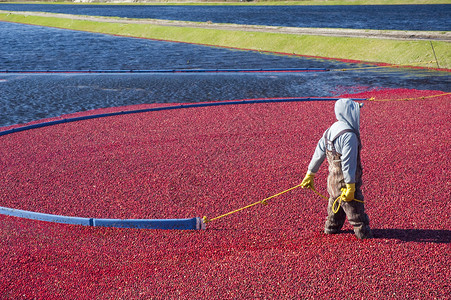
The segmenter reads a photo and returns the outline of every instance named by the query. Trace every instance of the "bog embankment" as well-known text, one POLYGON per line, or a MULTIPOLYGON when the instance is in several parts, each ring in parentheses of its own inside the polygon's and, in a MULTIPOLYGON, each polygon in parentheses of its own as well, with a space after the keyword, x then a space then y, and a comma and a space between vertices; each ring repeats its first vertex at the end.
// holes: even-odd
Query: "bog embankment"
POLYGON ((303 28, 268 26, 228 24, 221 24, 206 22, 173 21, 152 19, 137 19, 59 14, 40 12, 22 12, 0 11, 0 20, 4 21, 84 31, 152 39, 233 48, 336 59, 395 65, 442 69, 446 70, 451 68, 451 34, 447 31, 417 31, 383 30, 343 29, 331 28, 303 28))

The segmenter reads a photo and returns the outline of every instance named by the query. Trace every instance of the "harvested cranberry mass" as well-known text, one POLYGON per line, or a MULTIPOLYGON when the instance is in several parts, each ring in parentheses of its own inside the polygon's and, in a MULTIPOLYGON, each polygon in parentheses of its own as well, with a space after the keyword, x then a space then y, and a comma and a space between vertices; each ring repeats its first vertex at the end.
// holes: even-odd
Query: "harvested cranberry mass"
MULTIPOLYGON (((449 183, 451 172, 449 125, 451 117, 451 95, 440 91, 401 89, 382 89, 355 94, 346 94, 341 97, 368 98, 361 112, 362 155, 365 204, 375 238, 363 241, 356 239, 348 222, 340 234, 326 236, 323 232, 327 202, 309 190, 297 189, 269 200, 267 206, 256 206, 208 223, 207 230, 191 231, 106 228, 59 224, 0 215, 0 298, 13 299, 109 298, 116 299, 198 299, 202 297, 229 299, 277 298, 282 299, 331 298, 446 299, 450 294, 451 189, 449 183)), ((268 197, 300 183, 319 137, 335 119, 333 101, 309 101, 186 108, 122 115, 80 121, 17 132, 0 137, 0 206, 50 214, 93 218, 148 219, 214 217, 268 197)), ((154 107, 163 105, 155 104, 103 109, 65 116, 69 117, 154 107)), ((317 174, 316 188, 326 195, 327 163, 317 174)))

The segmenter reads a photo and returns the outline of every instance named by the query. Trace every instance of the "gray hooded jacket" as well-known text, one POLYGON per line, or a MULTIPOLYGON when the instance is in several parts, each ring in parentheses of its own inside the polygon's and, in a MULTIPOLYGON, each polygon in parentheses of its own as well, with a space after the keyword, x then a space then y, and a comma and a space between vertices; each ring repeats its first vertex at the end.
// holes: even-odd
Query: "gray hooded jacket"
MULTIPOLYGON (((327 139, 332 141, 333 139, 336 151, 341 154, 342 167, 345 183, 355 183, 356 179, 355 177, 357 165, 358 149, 360 137, 360 105, 357 103, 349 99, 339 99, 335 104, 335 113, 338 121, 333 124, 328 131, 327 139), (346 129, 352 130, 354 132, 346 132, 336 138, 337 134, 346 129)), ((325 149, 326 149, 324 136, 327 131, 326 131, 318 143, 308 169, 309 173, 316 173, 319 169, 326 156, 325 149)))

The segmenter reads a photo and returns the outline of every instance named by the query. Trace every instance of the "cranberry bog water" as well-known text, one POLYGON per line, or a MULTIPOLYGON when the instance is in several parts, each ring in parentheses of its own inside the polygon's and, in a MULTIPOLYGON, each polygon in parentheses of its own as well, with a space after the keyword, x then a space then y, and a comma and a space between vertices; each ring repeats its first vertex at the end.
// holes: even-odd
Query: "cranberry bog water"
MULTIPOLYGON (((381 89, 342 97, 373 98, 365 101, 361 116, 363 175, 366 206, 375 238, 362 241, 355 237, 348 222, 339 235, 325 235, 323 231, 327 202, 308 190, 297 189, 270 200, 266 206, 256 206, 209 223, 206 230, 157 230, 90 227, 31 220, 0 215, 0 294, 2 299, 197 299, 201 297, 220 299, 295 299, 357 298, 368 299, 446 299, 450 294, 450 179, 451 162, 449 158, 451 95, 438 91, 395 89, 381 89)), ((298 184, 302 179, 315 146, 325 129, 334 122, 333 101, 285 102, 191 108, 114 116, 56 125, 1 136, 0 206, 51 214, 98 218, 186 218, 206 216, 210 218, 260 200, 298 184)), ((98 110, 76 114, 77 116, 158 106, 154 104, 98 110)), ((327 166, 324 162, 316 180, 316 188, 325 195, 327 166)))

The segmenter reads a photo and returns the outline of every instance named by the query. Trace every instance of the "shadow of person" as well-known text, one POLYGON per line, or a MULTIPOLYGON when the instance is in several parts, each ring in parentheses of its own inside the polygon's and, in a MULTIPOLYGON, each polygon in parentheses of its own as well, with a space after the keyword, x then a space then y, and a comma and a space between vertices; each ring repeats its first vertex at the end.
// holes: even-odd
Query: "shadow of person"
POLYGON ((396 239, 407 242, 433 243, 451 243, 451 231, 449 230, 418 229, 372 229, 374 238, 379 239, 396 239))

